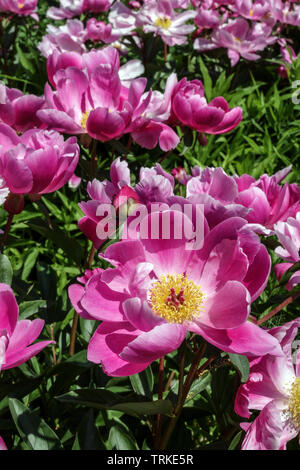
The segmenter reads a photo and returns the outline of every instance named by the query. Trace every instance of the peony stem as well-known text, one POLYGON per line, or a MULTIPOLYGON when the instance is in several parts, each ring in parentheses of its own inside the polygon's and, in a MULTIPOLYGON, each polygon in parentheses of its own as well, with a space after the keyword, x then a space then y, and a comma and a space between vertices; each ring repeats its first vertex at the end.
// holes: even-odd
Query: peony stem
MULTIPOLYGON (((183 385, 179 384, 178 399, 177 404, 174 411, 174 417, 170 419, 164 435, 162 439, 158 448, 160 450, 165 450, 173 431, 181 412, 185 402, 187 396, 196 374, 198 366, 204 354, 206 347, 206 342, 203 342, 196 353, 193 361, 185 381, 183 385)), ((180 365, 181 373, 184 372, 183 360, 180 365)))
POLYGON ((260 325, 262 324, 271 318, 281 310, 289 304, 295 300, 299 297, 300 297, 300 290, 299 290, 295 292, 290 296, 286 299, 280 304, 263 317, 257 321, 256 325, 260 325))
MULTIPOLYGON (((69 356, 73 356, 75 352, 75 343, 77 330, 78 320, 78 313, 75 311, 74 313, 71 331, 70 343, 69 352, 69 356)), ((96 252, 96 248, 92 245, 87 262, 87 269, 90 269, 96 252)))
POLYGON ((164 60, 166 63, 167 59, 168 47, 166 43, 164 43, 164 60))
MULTIPOLYGON (((164 373, 164 357, 163 355, 160 359, 159 367, 158 382, 158 400, 161 400, 163 395, 163 391, 164 373)), ((158 414, 157 417, 156 433, 155 440, 155 448, 158 448, 156 447, 160 439, 161 434, 162 418, 161 414, 158 414)))
POLYGON ((0 244, 0 251, 2 251, 2 250, 5 245, 7 238, 9 232, 11 227, 14 216, 14 214, 9 214, 8 217, 7 221, 2 238, 0 244))

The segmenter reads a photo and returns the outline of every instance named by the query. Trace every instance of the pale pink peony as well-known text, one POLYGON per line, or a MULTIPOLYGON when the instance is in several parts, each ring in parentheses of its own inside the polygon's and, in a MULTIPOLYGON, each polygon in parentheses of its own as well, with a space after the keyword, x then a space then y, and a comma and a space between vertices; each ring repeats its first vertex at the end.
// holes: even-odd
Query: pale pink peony
POLYGON ((8 126, 4 124, 0 124, 0 138, 2 146, 0 148, 0 174, 11 193, 18 194, 43 194, 53 192, 62 187, 70 178, 73 174, 79 159, 79 148, 76 142, 76 138, 72 137, 64 141, 63 136, 56 132, 33 129, 27 131, 20 137, 8 126))
POLYGON ((75 52, 81 54, 87 51, 86 50, 85 42, 87 38, 87 33, 82 22, 76 19, 74 20, 67 20, 66 24, 56 27, 53 25, 48 25, 46 30, 47 34, 43 37, 42 41, 38 44, 38 48, 44 57, 48 58, 54 51, 62 53, 65 52, 75 52))
POLYGON ((91 340, 88 349, 88 357, 92 362, 101 363, 106 374, 113 376, 126 376, 142 371, 153 361, 177 349, 184 339, 188 330, 200 335, 209 342, 226 351, 245 354, 282 354, 277 340, 254 324, 247 321, 251 303, 263 290, 268 278, 270 267, 270 258, 264 246, 260 244, 258 237, 247 229, 245 220, 238 218, 229 218, 211 230, 204 224, 205 240, 201 250, 189 250, 186 244, 192 239, 192 222, 179 211, 166 211, 146 216, 148 227, 146 238, 135 232, 135 239, 125 240, 112 244, 107 248, 103 257, 116 267, 96 272, 84 286, 70 286, 69 296, 77 312, 83 317, 102 321, 91 340), (170 239, 163 239, 160 230, 158 238, 149 237, 152 225, 161 227, 163 214, 170 216, 170 239), (185 234, 182 238, 174 237, 173 228, 185 223, 185 234))
POLYGON ((97 13, 107 11, 111 6, 114 0, 60 0, 60 7, 50 7, 47 12, 47 17, 54 19, 58 19, 73 18, 74 16, 78 16, 82 13, 86 11, 97 13))
POLYGON ((0 320, 0 371, 19 366, 37 354, 48 345, 53 343, 53 341, 42 341, 38 343, 32 344, 40 334, 44 325, 44 321, 40 319, 36 319, 32 321, 28 320, 22 320, 18 321, 19 309, 14 295, 11 288, 5 284, 0 284, 0 307, 1 311, 0 320))
MULTIPOLYGON (((280 246, 275 249, 275 253, 287 262, 275 265, 274 269, 278 280, 280 280, 284 273, 294 265, 294 263, 300 262, 300 210, 295 218, 289 217, 286 222, 279 222, 274 225, 274 230, 282 246, 280 246)), ((287 290, 293 289, 296 285, 300 284, 300 269, 292 273, 286 286, 287 290)))
POLYGON ((38 19, 37 15, 35 13, 37 6, 38 0, 0 0, 0 12, 11 13, 16 14, 19 16, 28 16, 28 15, 32 16, 36 19, 38 19))
POLYGON ((194 19, 197 13, 193 10, 187 10, 181 13, 177 13, 174 9, 174 5, 172 4, 172 0, 159 0, 157 1, 148 1, 145 5, 139 12, 138 20, 143 29, 147 33, 152 33, 160 36, 164 42, 170 46, 185 44, 187 43, 187 36, 194 31, 195 26, 191 24, 186 24, 187 20, 194 19))
POLYGON ((251 416, 250 410, 260 410, 258 417, 251 423, 245 422, 240 425, 247 432, 242 445, 242 450, 285 450, 287 442, 297 436, 300 430, 300 351, 299 346, 294 359, 292 353, 292 344, 300 326, 300 318, 281 326, 270 329, 268 334, 279 341, 284 354, 282 357, 266 356, 255 358, 250 363, 250 373, 248 381, 240 386, 235 401, 235 411, 241 416, 247 418, 251 416))

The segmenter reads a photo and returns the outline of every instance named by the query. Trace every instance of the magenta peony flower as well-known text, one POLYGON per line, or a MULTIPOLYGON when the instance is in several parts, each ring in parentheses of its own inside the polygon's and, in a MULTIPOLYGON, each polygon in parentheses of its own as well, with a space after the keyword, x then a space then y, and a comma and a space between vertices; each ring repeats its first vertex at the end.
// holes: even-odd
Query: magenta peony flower
POLYGON ((235 410, 241 417, 250 418, 249 409, 260 410, 258 417, 251 423, 242 423, 241 427, 247 432, 242 445, 242 450, 285 450, 287 442, 297 436, 300 431, 300 351, 299 347, 294 361, 292 353, 292 343, 300 326, 300 318, 281 326, 273 328, 269 331, 270 336, 278 339, 284 353, 283 357, 266 356, 253 359, 250 363, 250 373, 248 381, 239 387, 235 401, 235 410))
MULTIPOLYGON (((179 142, 179 137, 169 126, 157 119, 147 116, 147 108, 151 99, 151 90, 144 94, 147 82, 145 78, 132 79, 128 89, 121 81, 119 73, 119 55, 115 48, 109 47, 98 51, 94 50, 82 56, 82 68, 72 67, 60 69, 54 74, 51 69, 59 63, 57 57, 49 64, 50 76, 56 87, 56 91, 52 91, 47 83, 45 89, 46 108, 37 112, 38 117, 51 128, 63 132, 74 134, 88 133, 92 137, 103 142, 119 138, 123 135, 129 133, 138 144, 149 149, 154 148, 158 143, 163 150, 167 151, 176 147, 179 142)), ((135 60, 132 68, 134 73, 140 70, 139 65, 135 60)), ((128 79, 133 72, 127 63, 128 79)), ((71 60, 75 60, 73 55, 71 60)))
POLYGON ((42 124, 40 120, 36 117, 36 112, 44 106, 44 98, 30 94, 25 96, 19 89, 9 88, 0 83, 0 122, 2 122, 9 125, 19 132, 23 132, 33 127, 40 127, 42 124))
POLYGON ((53 192, 62 187, 70 178, 74 173, 79 157, 79 148, 76 142, 76 138, 72 137, 64 141, 63 136, 53 131, 47 131, 34 129, 26 131, 20 138, 9 126, 0 123, 0 138, 2 146, 0 149, 0 174, 11 193, 18 194, 43 194, 53 192))
POLYGON ((208 104, 204 96, 204 88, 202 82, 196 79, 189 82, 185 77, 173 87, 172 100, 172 109, 171 120, 183 125, 204 133, 213 134, 219 134, 227 132, 233 129, 239 124, 242 119, 242 110, 239 106, 229 110, 228 104, 223 97, 215 98, 208 104))
POLYGON ((34 14, 37 6, 38 0, 0 0, 0 12, 11 13, 17 14, 19 16, 28 16, 28 15, 32 16, 36 19, 38 19, 37 15, 34 14))
POLYGON ((258 297, 266 285, 270 269, 270 258, 264 246, 260 244, 258 237, 246 228, 246 221, 240 218, 229 218, 211 230, 204 222, 205 237, 203 248, 192 251, 187 247, 192 235, 191 220, 178 211, 166 211, 146 216, 140 224, 147 222, 146 238, 132 230, 130 240, 123 240, 109 246, 105 252, 104 258, 116 267, 94 273, 84 287, 76 285, 70 286, 69 295, 73 306, 82 317, 103 320, 89 343, 88 358, 93 362, 102 364, 106 374, 114 376, 132 375, 143 370, 154 360, 177 349, 189 331, 197 333, 216 346, 226 351, 245 354, 282 354, 277 340, 254 324, 247 321, 250 310, 251 301, 258 297), (163 237, 160 228, 158 238, 150 238, 150 230, 162 226, 162 214, 170 216, 170 237, 163 237), (174 227, 184 226, 185 232, 181 238, 174 235, 174 227))
POLYGON ((38 343, 32 344, 35 339, 40 335, 44 325, 44 321, 40 319, 36 319, 32 321, 28 320, 22 320, 18 321, 18 316, 19 312, 16 300, 11 288, 5 284, 0 284, 0 306, 1 310, 0 321, 0 371, 19 366, 40 352, 46 346, 53 343, 53 341, 42 341, 38 343))
POLYGON ((120 39, 122 35, 118 31, 114 31, 111 24, 107 24, 102 21, 98 21, 95 17, 88 20, 86 27, 86 34, 87 32, 86 38, 95 41, 101 41, 108 44, 112 43, 120 39))
POLYGON ((4 441, 3 440, 1 436, 0 437, 0 450, 7 450, 7 448, 4 441))

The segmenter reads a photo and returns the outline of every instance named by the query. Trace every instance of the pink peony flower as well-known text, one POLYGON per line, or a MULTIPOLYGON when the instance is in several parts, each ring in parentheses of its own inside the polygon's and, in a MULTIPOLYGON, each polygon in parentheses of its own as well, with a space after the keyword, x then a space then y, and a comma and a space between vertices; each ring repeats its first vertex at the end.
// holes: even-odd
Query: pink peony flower
POLYGON ((160 0, 156 1, 147 2, 143 8, 139 12, 138 20, 145 33, 153 33, 160 36, 164 42, 170 46, 185 44, 187 43, 187 35, 194 31, 195 27, 194 25, 188 25, 184 23, 189 20, 195 18, 197 13, 193 10, 187 10, 182 13, 178 13, 174 10, 174 6, 172 4, 172 0, 160 0))
POLYGON ((1 436, 0 437, 0 450, 7 450, 7 448, 4 441, 3 440, 1 436))
POLYGON ((37 15, 34 14, 37 6, 38 0, 0 0, 0 12, 13 13, 18 15, 19 16, 28 16, 28 15, 32 16, 36 19, 38 19, 37 15))
POLYGON ((267 46, 276 42, 277 38, 270 36, 273 28, 265 23, 256 22, 250 27, 247 21, 242 18, 237 18, 214 30, 210 39, 201 38, 197 38, 194 43, 194 48, 200 52, 222 47, 226 48, 232 67, 239 61, 240 57, 242 57, 248 60, 256 60, 260 58, 260 56, 254 52, 264 50, 267 46))
POLYGON ((38 127, 42 125, 41 121, 36 117, 36 112, 44 106, 44 98, 35 96, 31 94, 25 95, 19 90, 13 88, 9 88, 0 83, 0 121, 13 127, 17 132, 23 132, 33 127, 38 127))
POLYGON ((230 109, 226 100, 222 97, 216 97, 208 104, 204 96, 204 88, 202 82, 196 79, 189 82, 185 77, 174 86, 171 99, 172 103, 172 108, 171 121, 189 127, 198 131, 210 134, 219 134, 227 132, 233 129, 239 124, 242 119, 242 108, 237 107, 230 109))
POLYGON ((76 52, 82 55, 86 50, 85 42, 87 38, 87 33, 82 22, 76 19, 74 20, 67 20, 66 24, 56 27, 53 25, 48 25, 46 30, 47 34, 43 37, 42 41, 38 44, 38 48, 44 57, 48 58, 54 51, 61 52, 76 52))
POLYGON ((88 11, 96 13, 107 11, 111 6, 114 0, 60 0, 60 7, 50 7, 47 12, 47 17, 54 19, 59 19, 72 18, 79 15, 85 11, 88 11))
POLYGON ((53 343, 53 341, 42 341, 38 343, 32 344, 35 339, 40 335, 44 325, 44 321, 40 319, 36 319, 32 321, 28 320, 18 320, 19 309, 14 295, 11 288, 5 284, 0 284, 0 303, 1 307, 0 326, 0 371, 19 366, 37 354, 48 345, 53 343))
POLYGON ((73 174, 79 159, 79 148, 76 142, 76 138, 72 137, 64 141, 63 136, 53 131, 46 131, 34 129, 26 131, 20 138, 9 126, 0 123, 0 135, 2 146, 0 149, 0 174, 11 193, 18 194, 43 194, 53 192, 62 187, 70 178, 73 174))
MULTIPOLYGON (((300 211, 296 214, 296 218, 289 217, 286 222, 279 222, 274 225, 274 230, 282 246, 276 248, 275 253, 287 262, 275 265, 274 269, 279 282, 284 273, 296 263, 300 261, 300 211)), ((286 286, 287 290, 292 290, 296 285, 300 284, 300 270, 296 270, 291 276, 286 286)))
POLYGON ((300 326, 299 318, 282 326, 273 328, 269 332, 270 336, 277 338, 281 345, 284 357, 266 356, 253 359, 250 363, 250 373, 248 381, 239 387, 235 401, 235 411, 241 416, 247 418, 251 416, 249 409, 260 410, 258 417, 251 423, 242 423, 241 427, 247 432, 242 445, 242 450, 285 450, 287 442, 295 437, 300 431, 300 351, 299 347, 294 361, 292 353, 292 343, 300 326))
POLYGON ((264 246, 260 244, 258 237, 247 229, 245 220, 238 218, 227 219, 211 230, 204 222, 204 246, 198 250, 188 250, 193 230, 191 221, 179 211, 154 212, 142 220, 141 226, 146 223, 145 237, 133 230, 131 238, 109 245, 103 258, 116 267, 96 272, 84 286, 70 286, 69 295, 75 310, 83 317, 102 321, 91 340, 88 349, 88 357, 92 362, 101 363, 106 374, 113 376, 125 376, 141 372, 153 361, 177 349, 189 331, 197 333, 216 346, 226 351, 245 354, 263 355, 268 353, 282 355, 278 341, 266 332, 247 320, 251 303, 262 291, 267 281, 270 268, 270 258, 264 246), (163 237, 161 231, 163 214, 170 217, 170 237, 163 237), (174 235, 174 227, 184 226, 186 231, 181 238, 174 235), (151 238, 150 231, 158 228, 158 237, 151 238))
POLYGON ((98 21, 95 17, 88 20, 86 27, 86 31, 87 33, 86 38, 95 41, 101 41, 108 44, 112 43, 120 39, 122 35, 118 32, 114 31, 111 24, 107 24, 102 21, 98 21))
MULTIPOLYGON (((56 59, 49 64, 50 76, 56 87, 56 91, 53 92, 47 83, 45 89, 46 108, 37 112, 38 117, 51 128, 63 132, 74 134, 88 133, 92 137, 103 142, 119 138, 123 135, 129 133, 138 144, 149 149, 154 148, 158 143, 163 150, 167 151, 176 147, 179 142, 179 137, 169 126, 157 119, 147 116, 147 109, 151 99, 151 90, 144 95, 147 82, 146 78, 131 79, 128 89, 121 81, 119 73, 120 66, 118 52, 112 46, 99 51, 93 50, 82 56, 82 68, 72 67, 60 69, 55 73, 50 70, 59 63, 56 59)), ((138 63, 134 60, 133 73, 140 69, 138 63)), ((132 71, 127 63, 128 80, 132 71)))

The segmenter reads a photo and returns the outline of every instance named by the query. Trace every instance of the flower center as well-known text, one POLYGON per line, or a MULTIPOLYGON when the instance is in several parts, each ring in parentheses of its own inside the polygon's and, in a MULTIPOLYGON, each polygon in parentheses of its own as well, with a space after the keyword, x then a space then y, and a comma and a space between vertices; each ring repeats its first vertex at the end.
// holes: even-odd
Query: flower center
POLYGON ((86 128, 87 121, 90 113, 90 112, 91 111, 85 111, 82 116, 81 125, 85 130, 86 128))
POLYGON ((254 13, 254 10, 252 9, 250 9, 249 13, 249 17, 250 15, 252 17, 254 13))
POLYGON ((300 431, 300 377, 296 377, 291 387, 290 392, 288 411, 290 420, 294 427, 299 433, 300 431))
POLYGON ((20 2, 19 2, 17 6, 18 6, 19 9, 22 9, 24 7, 24 3, 20 2))
POLYGON ((234 37, 234 41, 240 43, 242 42, 241 39, 240 39, 236 37, 234 37))
POLYGON ((183 322, 191 320, 198 315, 203 306, 204 295, 200 286, 196 285, 192 280, 188 280, 186 276, 182 274, 169 275, 159 277, 161 278, 153 284, 150 294, 150 300, 152 309, 155 314, 165 319, 170 323, 177 323, 182 324, 183 322))
POLYGON ((155 26, 162 27, 163 29, 167 29, 171 26, 172 22, 169 18, 165 17, 158 17, 155 22, 155 26))

